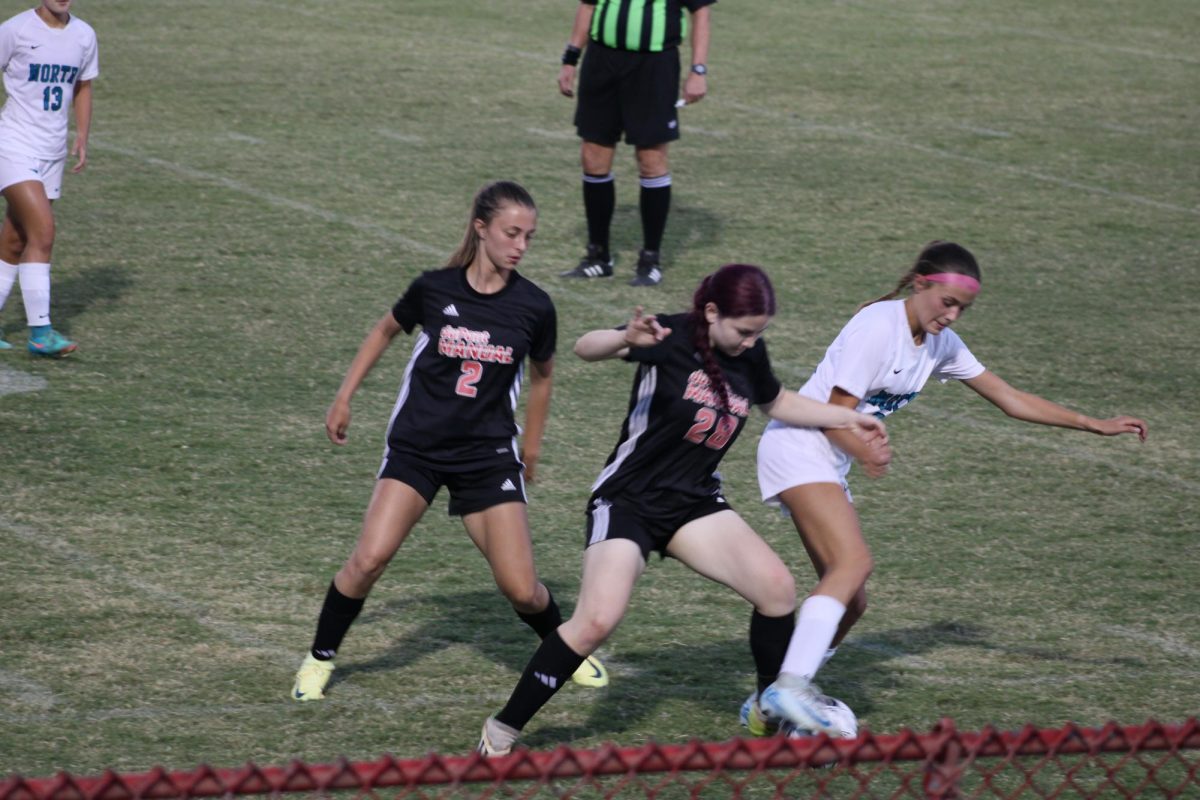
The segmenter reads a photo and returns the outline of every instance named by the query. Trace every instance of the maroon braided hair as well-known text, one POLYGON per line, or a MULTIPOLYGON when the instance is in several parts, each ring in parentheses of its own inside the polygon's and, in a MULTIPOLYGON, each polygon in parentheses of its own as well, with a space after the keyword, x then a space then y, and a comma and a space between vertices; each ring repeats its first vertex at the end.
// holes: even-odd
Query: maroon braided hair
POLYGON ((738 317, 764 315, 773 316, 776 312, 776 298, 771 282, 761 267, 745 264, 727 264, 703 279, 693 295, 693 305, 688 317, 691 327, 694 348, 701 357, 704 371, 721 400, 723 408, 729 409, 729 387, 713 351, 709 336, 709 324, 705 315, 706 304, 713 303, 720 317, 738 317))

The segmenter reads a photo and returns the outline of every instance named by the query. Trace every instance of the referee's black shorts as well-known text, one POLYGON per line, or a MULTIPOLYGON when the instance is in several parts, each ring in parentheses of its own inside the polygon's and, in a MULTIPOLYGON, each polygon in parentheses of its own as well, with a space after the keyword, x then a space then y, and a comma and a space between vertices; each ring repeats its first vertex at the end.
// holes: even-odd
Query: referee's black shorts
POLYGON ((575 123, 578 135, 586 141, 612 146, 619 142, 623 131, 627 143, 634 146, 650 147, 679 139, 679 130, 676 103, 680 85, 680 61, 678 48, 673 47, 661 52, 636 52, 613 49, 593 41, 586 48, 579 74, 575 123))

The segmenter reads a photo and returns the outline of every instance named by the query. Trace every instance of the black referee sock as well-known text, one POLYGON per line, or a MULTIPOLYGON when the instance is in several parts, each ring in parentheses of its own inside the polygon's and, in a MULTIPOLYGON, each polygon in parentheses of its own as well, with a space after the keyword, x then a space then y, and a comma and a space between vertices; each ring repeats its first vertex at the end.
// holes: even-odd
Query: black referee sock
POLYGON ((756 609, 752 613, 750 625, 750 645, 756 666, 758 691, 760 692, 774 681, 783 663, 795 624, 795 612, 779 617, 770 617, 763 615, 756 609))
POLYGON ((640 207, 643 229, 643 249, 656 252, 660 251, 670 207, 671 195, 671 177, 669 173, 661 176, 651 177, 641 177, 640 182, 640 207))
POLYGON ((545 637, 526 667, 507 704, 495 717, 499 721, 520 731, 528 722, 572 676, 586 658, 574 652, 561 638, 556 629, 545 637))
POLYGON ((588 231, 589 244, 598 248, 600 258, 605 261, 609 261, 610 231, 611 223, 615 208, 615 181, 612 172, 606 175, 583 174, 583 199, 588 231))
POLYGON ((351 598, 342 594, 331 580, 318 620, 317 629, 311 651, 315 659, 322 660, 332 660, 336 655, 337 650, 347 632, 363 607, 366 598, 351 598))
POLYGON ((547 607, 539 612, 529 614, 517 611, 518 617, 536 632, 540 639, 544 639, 562 623, 561 612, 552 594, 547 587, 549 599, 547 607))

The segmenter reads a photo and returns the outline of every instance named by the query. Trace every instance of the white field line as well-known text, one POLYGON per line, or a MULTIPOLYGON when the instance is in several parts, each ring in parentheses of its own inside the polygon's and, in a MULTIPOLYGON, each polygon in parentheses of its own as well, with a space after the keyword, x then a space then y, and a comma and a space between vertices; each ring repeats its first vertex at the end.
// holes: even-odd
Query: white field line
POLYGON ((1012 138, 1013 134, 1009 132, 990 128, 963 124, 959 124, 954 126, 960 130, 988 138, 1012 138))
POLYGON ((1181 656, 1194 660, 1200 658, 1200 648, 1193 647, 1181 641, 1175 636, 1152 633, 1125 626, 1112 626, 1103 630, 1117 636, 1150 645, 1171 655, 1181 656))
POLYGON ((1074 190, 1136 204, 1200 217, 1200 208, 1184 206, 1060 177, 1028 168, 992 161, 906 140, 898 136, 883 134, 860 127, 809 122, 796 119, 789 114, 736 102, 718 99, 709 101, 742 112, 776 120, 787 126, 805 130, 824 132, 881 143, 887 145, 911 150, 942 159, 964 163, 1074 190))
POLYGON ((863 9, 874 15, 886 14, 894 18, 937 22, 952 26, 957 30, 971 29, 988 33, 1006 33, 1055 42, 1060 44, 1112 53, 1116 53, 1160 60, 1200 65, 1200 58, 1192 56, 1144 48, 1110 44, 1081 38, 1066 36, 1053 32, 1032 28, 996 24, 923 12, 907 13, 882 4, 862 2, 858 0, 837 0, 838 5, 863 9))
POLYGON ((48 383, 45 378, 0 365, 0 396, 41 391, 47 387, 48 383))
POLYGON ((379 135, 385 138, 400 142, 412 144, 418 144, 423 143, 424 139, 418 135, 410 134, 386 128, 379 128, 374 131, 379 135))
POLYGON ((525 130, 533 135, 554 140, 570 141, 578 139, 576 134, 569 131, 563 130, 556 131, 533 127, 530 127, 525 130))
POLYGON ((313 205, 281 196, 217 174, 192 168, 173 162, 146 155, 135 150, 92 138, 90 142, 93 148, 116 153, 152 166, 157 167, 195 181, 220 185, 234 192, 254 198, 275 206, 309 215, 331 223, 342 224, 376 236, 386 241, 402 245, 419 253, 444 255, 443 251, 402 235, 376 223, 357 219, 323 209, 313 205))
POLYGON ((20 703, 46 711, 56 706, 61 706, 61 700, 53 691, 39 683, 19 674, 0 669, 0 691, 13 693, 20 703))
POLYGON ((267 143, 266 140, 254 136, 233 131, 229 131, 225 133, 225 137, 230 140, 243 143, 247 143, 257 145, 263 145, 267 143))

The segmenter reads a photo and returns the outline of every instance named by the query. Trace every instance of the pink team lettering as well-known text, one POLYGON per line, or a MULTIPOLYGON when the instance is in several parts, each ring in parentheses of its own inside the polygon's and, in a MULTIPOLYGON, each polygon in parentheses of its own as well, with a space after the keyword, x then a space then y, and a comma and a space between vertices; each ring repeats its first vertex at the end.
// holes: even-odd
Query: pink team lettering
MULTIPOLYGON (((719 394, 714 390, 707 374, 702 370, 696 370, 689 377, 683 398, 713 408, 721 408, 721 401, 719 394)), ((730 406, 729 411, 734 414, 744 418, 749 415, 750 401, 730 390, 728 396, 730 406)))
POLYGON ((438 353, 449 358, 469 359, 480 362, 507 364, 513 364, 513 347, 490 344, 490 332, 471 330, 467 328, 446 325, 439 331, 438 353))

